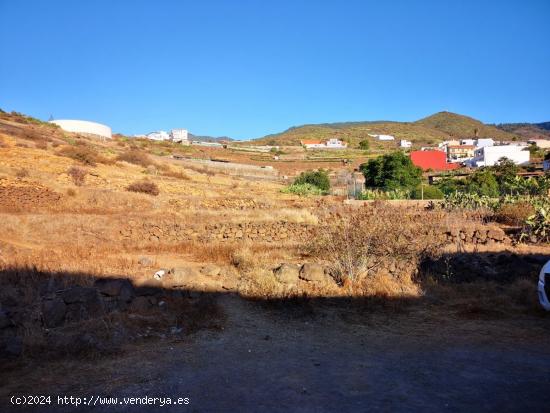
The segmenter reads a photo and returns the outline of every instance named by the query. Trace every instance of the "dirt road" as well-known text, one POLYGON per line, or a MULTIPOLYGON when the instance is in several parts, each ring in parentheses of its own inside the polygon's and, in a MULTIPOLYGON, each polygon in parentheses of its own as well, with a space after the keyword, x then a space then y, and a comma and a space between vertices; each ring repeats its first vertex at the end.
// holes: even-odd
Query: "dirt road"
POLYGON ((123 355, 105 360, 80 361, 69 364, 53 363, 37 368, 26 368, 2 388, 1 395, 3 405, 11 393, 76 395, 81 397, 108 396, 128 397, 161 396, 189 398, 189 405, 159 407, 131 405, 83 407, 50 405, 37 408, 6 406, 2 411, 15 412, 28 411, 161 412, 258 412, 465 411, 520 411, 539 412, 548 411, 550 404, 550 320, 542 318, 526 321, 471 320, 427 317, 425 312, 413 308, 403 312, 388 312, 383 315, 325 305, 261 304, 229 296, 219 298, 227 314, 227 322, 223 331, 206 331, 179 342, 167 341, 141 344, 123 355))

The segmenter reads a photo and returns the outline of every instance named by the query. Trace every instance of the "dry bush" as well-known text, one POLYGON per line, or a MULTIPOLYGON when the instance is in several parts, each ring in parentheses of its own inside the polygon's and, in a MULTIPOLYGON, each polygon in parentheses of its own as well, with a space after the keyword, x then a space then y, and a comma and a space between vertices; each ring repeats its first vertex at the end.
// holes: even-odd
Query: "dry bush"
POLYGON ((117 160, 126 162, 145 167, 147 167, 151 165, 155 165, 155 163, 148 154, 140 150, 134 149, 123 153, 118 156, 117 160))
POLYGON ((29 176, 29 171, 25 168, 21 168, 16 172, 15 176, 20 179, 25 178, 29 176))
POLYGON ((499 207, 500 208, 496 211, 494 219, 498 222, 503 224, 515 226, 519 226, 523 225, 525 221, 529 216, 534 214, 535 212, 533 205, 527 202, 519 202, 515 203, 505 204, 499 207))
POLYGON ((163 171, 162 174, 164 176, 170 177, 182 180, 189 180, 191 179, 188 175, 181 171, 174 171, 170 169, 166 170, 168 171, 163 171))
POLYGON ((68 188, 66 192, 67 194, 67 195, 72 197, 76 196, 76 192, 73 188, 69 188, 69 190, 68 188))
POLYGON ((405 274, 414 271, 423 258, 436 253, 444 242, 443 231, 439 223, 440 219, 429 215, 434 213, 392 206, 381 203, 377 203, 355 210, 348 210, 339 218, 334 218, 318 226, 317 233, 307 247, 309 253, 327 261, 333 277, 340 283, 344 283, 348 280, 355 281, 374 275, 381 270, 390 269, 399 274, 405 274))
POLYGON ((35 147, 36 149, 47 150, 48 146, 46 141, 38 141, 36 142, 35 143, 35 147))
POLYGON ((61 150, 57 152, 58 155, 70 158, 78 161, 86 165, 91 166, 95 166, 99 163, 108 164, 114 163, 109 159, 100 154, 90 146, 82 145, 78 145, 76 146, 64 146, 61 150))
POLYGON ((80 186, 81 186, 85 183, 85 179, 88 172, 85 168, 80 167, 76 166, 71 166, 67 171, 67 173, 72 179, 75 185, 80 186))
POLYGON ((155 196, 158 196, 160 192, 158 186, 153 182, 145 180, 141 181, 135 182, 131 184, 126 188, 128 191, 135 192, 143 193, 155 196))

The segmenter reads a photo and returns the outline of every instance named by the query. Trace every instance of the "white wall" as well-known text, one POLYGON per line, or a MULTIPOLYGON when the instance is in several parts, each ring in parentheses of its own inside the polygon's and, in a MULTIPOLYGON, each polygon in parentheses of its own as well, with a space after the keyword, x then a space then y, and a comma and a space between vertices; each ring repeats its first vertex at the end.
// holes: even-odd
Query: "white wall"
POLYGON ((501 158, 505 157, 510 160, 519 165, 528 163, 530 159, 530 152, 524 149, 524 147, 509 145, 504 145, 502 146, 490 146, 481 148, 476 150, 475 153, 474 161, 477 166, 492 166, 498 163, 501 158))
POLYGON ((112 139, 112 133, 111 128, 105 125, 93 122, 88 121, 76 120, 53 120, 49 122, 56 124, 66 131, 71 132, 79 133, 96 135, 105 138, 112 139))

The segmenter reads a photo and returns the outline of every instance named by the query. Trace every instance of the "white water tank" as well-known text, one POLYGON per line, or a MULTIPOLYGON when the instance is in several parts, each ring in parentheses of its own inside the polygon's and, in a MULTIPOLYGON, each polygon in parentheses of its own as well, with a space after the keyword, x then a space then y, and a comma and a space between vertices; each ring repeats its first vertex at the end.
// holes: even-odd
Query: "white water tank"
POLYGON ((110 127, 99 123, 87 121, 79 120, 53 120, 49 122, 55 124, 64 130, 69 132, 73 132, 100 138, 107 139, 112 139, 112 132, 110 127))

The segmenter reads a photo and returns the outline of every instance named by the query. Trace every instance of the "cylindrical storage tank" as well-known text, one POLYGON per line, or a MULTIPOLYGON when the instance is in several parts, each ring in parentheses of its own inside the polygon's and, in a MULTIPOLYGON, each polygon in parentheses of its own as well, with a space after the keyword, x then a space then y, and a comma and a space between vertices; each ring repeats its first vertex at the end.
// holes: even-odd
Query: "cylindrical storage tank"
POLYGON ((87 121, 77 120, 54 120, 49 122, 56 124, 66 131, 71 132, 79 133, 84 135, 88 135, 94 137, 98 137, 106 139, 112 139, 112 132, 110 127, 99 123, 87 121))

